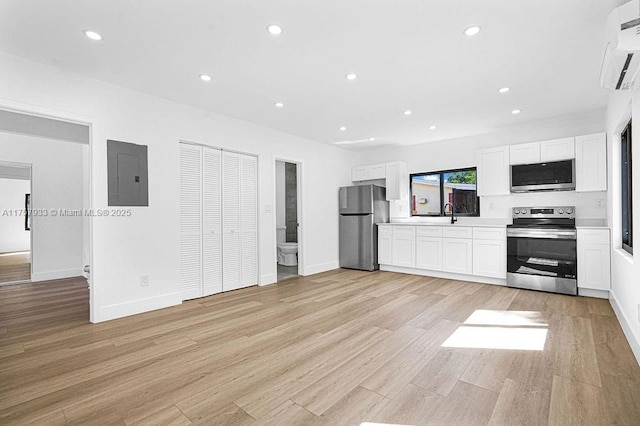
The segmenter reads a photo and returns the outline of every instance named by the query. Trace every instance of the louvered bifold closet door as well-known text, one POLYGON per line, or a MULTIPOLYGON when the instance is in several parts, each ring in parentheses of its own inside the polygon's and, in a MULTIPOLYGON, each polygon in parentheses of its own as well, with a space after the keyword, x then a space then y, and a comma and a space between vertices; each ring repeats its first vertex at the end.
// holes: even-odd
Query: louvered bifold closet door
POLYGON ((221 190, 221 166, 222 158, 220 150, 203 148, 203 174, 202 185, 203 205, 202 209, 203 215, 203 242, 202 246, 203 272, 203 295, 208 296, 222 291, 222 239, 221 190))
POLYGON ((241 221, 240 225, 241 233, 241 282, 243 287, 254 285, 258 284, 258 221, 257 214, 258 210, 257 201, 258 192, 257 191, 257 158, 252 156, 242 155, 241 160, 240 183, 240 214, 241 221))
POLYGON ((222 152, 222 205, 223 251, 223 291, 233 290, 242 287, 241 280, 241 249, 240 226, 240 155, 235 153, 226 152, 222 152))
POLYGON ((202 147, 180 144, 180 286, 183 300, 192 299, 202 296, 201 240, 202 232, 201 220, 202 198, 202 147))

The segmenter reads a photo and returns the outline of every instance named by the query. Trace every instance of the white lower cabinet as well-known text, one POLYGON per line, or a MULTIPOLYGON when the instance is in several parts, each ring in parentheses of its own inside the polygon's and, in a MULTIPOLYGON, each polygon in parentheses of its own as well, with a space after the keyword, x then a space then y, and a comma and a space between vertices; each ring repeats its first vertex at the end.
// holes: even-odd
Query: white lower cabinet
POLYGON ((489 227, 479 228, 473 228, 473 275, 487 277, 506 279, 506 227, 489 227))
POLYGON ((610 254, 609 229, 577 229, 577 275, 578 287, 588 289, 610 291, 610 254))
POLYGON ((443 271, 442 252, 442 247, 443 237, 416 236, 416 268, 438 271, 443 271))
POLYGON ((473 275, 506 279, 506 242, 498 240, 473 240, 473 275))
POLYGON ((472 274, 473 267, 472 262, 472 256, 473 248, 472 239, 456 238, 443 238, 443 271, 464 274, 472 274))
POLYGON ((480 227, 418 225, 414 226, 386 224, 378 226, 378 263, 384 265, 413 268, 429 271, 435 271, 502 279, 506 279, 506 227, 480 227))
POLYGON ((396 266, 409 267, 415 267, 416 240, 415 237, 415 226, 397 226, 393 228, 392 243, 392 264, 396 266))
POLYGON ((393 227, 390 225, 378 225, 378 264, 384 264, 391 265, 393 257, 392 256, 392 235, 393 227))

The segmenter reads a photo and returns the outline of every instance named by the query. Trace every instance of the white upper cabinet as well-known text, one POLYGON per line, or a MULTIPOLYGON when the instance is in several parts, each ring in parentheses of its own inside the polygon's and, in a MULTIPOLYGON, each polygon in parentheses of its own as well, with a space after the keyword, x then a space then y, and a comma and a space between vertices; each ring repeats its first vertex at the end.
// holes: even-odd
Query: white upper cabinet
POLYGON ((371 165, 361 166, 352 168, 352 180, 353 182, 369 180, 380 179, 384 179, 386 176, 386 164, 384 163, 371 165))
POLYGON ((369 167, 367 166, 358 166, 360 167, 356 167, 352 168, 351 175, 352 181, 355 182, 366 180, 368 179, 369 173, 369 167))
POLYGON ((369 179, 384 179, 386 176, 386 164, 377 164, 369 166, 369 179))
POLYGON ((575 158, 575 148, 574 137, 557 139, 546 141, 515 145, 510 146, 510 164, 531 164, 536 163, 566 160, 575 158))
POLYGON ((575 158, 575 146, 574 137, 564 138, 540 142, 540 161, 543 162, 550 161, 548 162, 566 160, 575 158))
POLYGON ((407 199, 409 190, 408 175, 406 163, 398 160, 393 162, 361 166, 352 168, 351 174, 353 182, 382 179, 386 179, 386 199, 389 201, 407 199))
POLYGON ((386 163, 386 199, 390 201, 395 200, 408 199, 409 186, 409 180, 406 163, 399 161, 386 163))
POLYGON ((599 133, 590 135, 575 137, 576 163, 576 192, 603 191, 607 191, 607 158, 606 137, 606 133, 599 133))
POLYGON ((510 146, 509 164, 527 164, 538 163, 541 161, 540 152, 540 142, 531 143, 515 145, 510 146))
POLYGON ((481 150, 477 151, 477 192, 479 196, 510 194, 509 163, 510 150, 508 146, 501 147, 481 150))

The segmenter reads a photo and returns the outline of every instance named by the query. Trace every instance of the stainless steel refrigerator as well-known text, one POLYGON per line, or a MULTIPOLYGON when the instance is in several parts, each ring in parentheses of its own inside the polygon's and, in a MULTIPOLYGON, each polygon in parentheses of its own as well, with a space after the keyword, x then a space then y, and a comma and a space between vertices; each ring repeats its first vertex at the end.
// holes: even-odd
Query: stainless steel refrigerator
POLYGON ((386 191, 384 187, 373 185, 343 187, 339 189, 339 249, 340 267, 346 268, 372 271, 379 269, 377 250, 377 228, 376 223, 386 223, 389 219, 389 204, 386 200, 386 191))

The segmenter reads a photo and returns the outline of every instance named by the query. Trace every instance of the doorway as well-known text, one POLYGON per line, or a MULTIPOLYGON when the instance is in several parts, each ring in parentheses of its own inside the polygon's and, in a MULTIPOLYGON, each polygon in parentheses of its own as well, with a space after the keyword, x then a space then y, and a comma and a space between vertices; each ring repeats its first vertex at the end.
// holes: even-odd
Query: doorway
MULTIPOLYGON (((76 277, 90 285, 87 265, 91 265, 91 217, 84 214, 91 206, 91 144, 95 119, 83 116, 2 100, 0 104, 0 165, 20 165, 29 167, 30 188, 21 205, 22 210, 31 210, 29 217, 22 216, 23 232, 29 233, 29 278, 10 282, 17 283, 33 282, 44 288, 56 280, 76 277)), ((89 301, 87 305, 91 322, 96 322, 93 285, 86 287, 89 301)), ((4 256, 0 263, 20 264, 24 273, 24 249, 22 255, 4 256)))
POLYGON ((276 233, 277 281, 297 277, 300 273, 301 268, 300 255, 301 250, 300 225, 300 163, 277 159, 275 163, 276 177, 276 233))
POLYGON ((30 211, 31 181, 31 165, 24 163, 6 163, 0 162, 0 285, 28 282, 31 280, 31 219, 29 215, 30 211))

